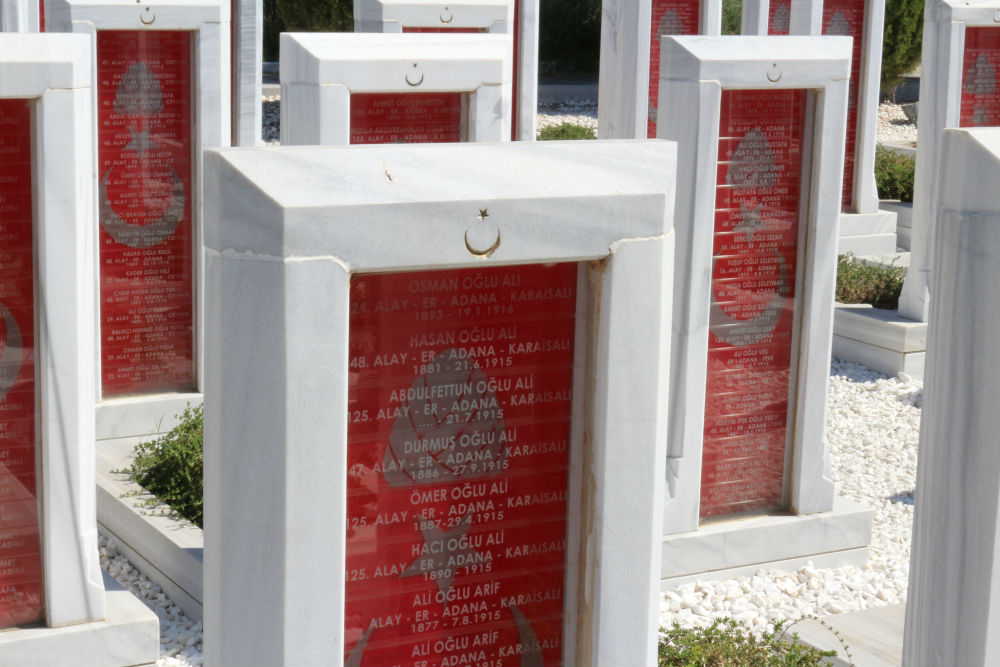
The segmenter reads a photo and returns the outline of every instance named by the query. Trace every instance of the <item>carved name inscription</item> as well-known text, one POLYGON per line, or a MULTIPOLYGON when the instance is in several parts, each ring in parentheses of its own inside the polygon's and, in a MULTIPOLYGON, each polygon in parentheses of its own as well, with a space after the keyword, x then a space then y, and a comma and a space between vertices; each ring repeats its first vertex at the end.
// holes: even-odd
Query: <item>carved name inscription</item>
POLYGON ((0 628, 33 623, 43 618, 43 589, 37 493, 36 467, 35 290, 33 250, 33 216, 32 103, 22 99, 0 99, 0 628))
POLYGON ((647 132, 648 138, 656 138, 660 60, 660 37, 666 35, 698 35, 700 15, 700 0, 653 0, 651 11, 651 36, 649 70, 648 121, 647 132))
POLYGON ((192 74, 191 33, 176 31, 101 31, 97 34, 100 251, 101 379, 103 396, 190 390, 194 388, 193 276, 194 267, 192 153, 192 74))
POLYGON ((965 49, 963 57, 963 73, 960 112, 960 126, 965 127, 994 126, 1000 125, 1000 91, 998 87, 997 74, 1000 69, 1000 28, 982 27, 970 27, 965 29, 965 49))
POLYGON ((459 142, 465 140, 467 120, 465 96, 461 93, 355 93, 351 95, 351 144, 401 143, 438 143, 459 142))
POLYGON ((823 6, 823 35, 849 36, 853 38, 850 80, 848 84, 848 102, 843 186, 842 191, 842 211, 849 212, 854 210, 853 194, 854 172, 857 148, 857 130, 860 94, 860 82, 862 75, 862 48, 864 41, 865 0, 825 0, 823 6))
POLYGON ((561 662, 568 467, 577 273, 575 263, 355 276, 351 288, 349 411, 346 665, 555 665, 561 662))
POLYGON ((802 157, 806 91, 723 90, 720 130, 710 328, 707 377, 701 498, 702 518, 781 506, 783 502, 785 458, 791 379, 802 157))

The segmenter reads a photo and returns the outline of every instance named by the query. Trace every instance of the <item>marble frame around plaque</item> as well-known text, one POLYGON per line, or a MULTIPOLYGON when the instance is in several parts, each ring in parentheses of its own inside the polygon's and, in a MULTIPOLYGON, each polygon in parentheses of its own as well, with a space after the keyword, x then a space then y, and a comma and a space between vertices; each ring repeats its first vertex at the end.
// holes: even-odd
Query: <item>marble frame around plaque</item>
POLYGON ((39 32, 40 9, 39 0, 0 0, 0 32, 39 32))
POLYGON ((655 664, 659 605, 660 531, 665 455, 665 418, 673 246, 671 226, 675 153, 673 143, 649 141, 632 143, 576 142, 410 145, 211 151, 207 153, 209 302, 206 447, 205 658, 214 664, 339 664, 344 652, 344 593, 349 293, 352 274, 568 261, 579 263, 573 383, 563 636, 564 664, 655 664), (463 236, 481 227, 503 239, 488 257, 472 255, 463 236), (270 573, 258 587, 239 583, 263 570, 270 573), (251 319, 277 328, 245 326, 251 319))
MULTIPOLYGON (((50 628, 102 620, 105 615, 105 591, 100 569, 96 520, 94 429, 93 417, 95 370, 92 354, 95 343, 94 318, 96 300, 93 276, 96 259, 96 184, 90 177, 93 172, 91 49, 89 38, 73 35, 0 34, 0 98, 32 99, 34 200, 35 265, 36 433, 36 475, 44 589, 45 623, 50 628)), ((21 630, 0 633, 0 656, 12 657, 21 630)))
POLYGON ((232 32, 231 46, 232 50, 232 146, 253 146, 261 144, 262 108, 263 12, 263 0, 232 0, 231 18, 232 32))
POLYGON ((920 322, 927 322, 932 287, 937 217, 937 208, 941 134, 945 128, 959 128, 964 79, 965 38, 967 27, 1000 30, 1000 2, 993 1, 971 4, 954 0, 929 0, 925 8, 923 30, 922 61, 928 63, 921 73, 921 90, 919 106, 918 144, 920 148, 916 161, 911 242, 911 261, 899 300, 899 316, 920 322))
MULTIPOLYGON (((97 32, 118 30, 183 31, 192 33, 193 69, 192 181, 195 187, 195 204, 193 208, 194 306, 194 365, 195 391, 133 396, 97 401, 97 440, 137 436, 168 429, 185 406, 201 404, 204 364, 202 350, 204 337, 202 295, 204 290, 202 240, 202 161, 203 149, 229 145, 232 120, 230 112, 230 0, 175 0, 155 5, 128 5, 110 0, 46 0, 46 29, 51 32, 70 32, 88 34, 95 44, 97 32)), ((100 331, 99 312, 94 325, 100 331)), ((100 360, 100 350, 95 348, 95 357, 100 360)))
POLYGON ((510 141, 511 90, 509 37, 505 35, 471 34, 283 33, 280 38, 281 120, 281 145, 345 145, 350 143, 350 117, 351 95, 355 93, 461 93, 467 97, 467 124, 462 130, 467 141, 510 141))
MULTIPOLYGON (((601 139, 624 139, 647 138, 649 119, 650 64, 652 31, 652 0, 602 0, 602 14, 598 112, 601 139)), ((699 0, 699 35, 717 35, 721 34, 722 0, 699 0)))
POLYGON ((510 48, 517 50, 512 57, 515 116, 512 138, 518 140, 534 140, 536 136, 535 124, 537 109, 538 0, 463 0, 445 5, 437 5, 411 0, 354 0, 355 32, 401 33, 410 28, 465 30, 479 30, 491 33, 512 34, 514 26, 520 28, 510 48))
POLYGON ((659 126, 659 137, 678 141, 678 173, 676 218, 677 248, 675 284, 685 286, 674 299, 668 458, 668 484, 664 512, 664 535, 697 530, 700 518, 703 430, 705 419, 706 361, 709 342, 709 323, 721 97, 724 89, 762 90, 805 89, 813 91, 807 103, 803 173, 808 175, 801 186, 797 291, 797 358, 793 350, 792 373, 784 496, 786 509, 795 515, 831 511, 835 495, 824 433, 832 326, 837 234, 841 191, 842 175, 847 82, 850 60, 850 39, 835 37, 752 37, 663 37, 660 111, 668 120, 659 126))

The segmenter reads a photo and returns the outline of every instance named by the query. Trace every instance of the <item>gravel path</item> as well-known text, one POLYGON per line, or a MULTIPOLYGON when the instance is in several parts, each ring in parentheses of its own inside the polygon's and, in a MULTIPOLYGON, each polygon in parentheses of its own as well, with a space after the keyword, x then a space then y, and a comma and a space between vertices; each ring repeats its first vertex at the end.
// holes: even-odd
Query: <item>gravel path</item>
MULTIPOLYGON (((830 445, 836 492, 874 509, 873 536, 868 564, 860 568, 816 569, 809 564, 792 573, 760 570, 754 577, 740 577, 725 581, 687 584, 666 593, 661 602, 661 624, 677 622, 686 627, 707 625, 717 616, 731 616, 760 631, 768 629, 779 619, 793 620, 810 615, 820 616, 902 602, 906 595, 922 384, 903 375, 890 379, 860 365, 834 360, 831 367, 827 436, 830 445)), ((154 584, 132 566, 111 541, 102 535, 100 544, 101 566, 148 605, 160 618, 161 632, 160 667, 202 666, 202 625, 191 620, 154 584)), ((579 104, 539 108, 538 128, 568 122, 598 129, 596 104, 579 104)), ((916 141, 916 128, 907 122, 898 105, 883 103, 879 107, 878 141, 916 141)), ((279 97, 264 97, 262 137, 268 145, 276 145, 279 137, 279 97)))

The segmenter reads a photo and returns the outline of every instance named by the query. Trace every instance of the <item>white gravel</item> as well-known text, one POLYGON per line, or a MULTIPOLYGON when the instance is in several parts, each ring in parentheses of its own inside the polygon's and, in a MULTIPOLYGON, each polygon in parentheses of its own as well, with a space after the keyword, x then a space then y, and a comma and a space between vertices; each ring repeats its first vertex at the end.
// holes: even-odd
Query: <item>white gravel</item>
MULTIPOLYGON (((903 374, 890 379, 860 365, 834 360, 831 367, 827 428, 836 492, 874 509, 873 536, 868 564, 860 568, 816 569, 810 563, 795 572, 759 571, 756 575, 717 582, 696 582, 667 592, 661 600, 660 621, 667 627, 675 621, 685 627, 709 625, 715 617, 730 616, 761 632, 770 629, 776 620, 796 620, 806 616, 821 616, 905 601, 908 571, 922 383, 903 374)), ((154 584, 130 564, 108 537, 100 536, 101 566, 148 605, 160 617, 161 641, 159 667, 197 667, 203 664, 201 624, 191 620, 154 584)), ((569 122, 597 129, 596 103, 539 108, 538 128, 569 122)), ((896 105, 884 103, 879 108, 878 140, 915 141, 916 131, 896 105)), ((264 98, 263 140, 273 146, 279 139, 278 96, 264 98)))

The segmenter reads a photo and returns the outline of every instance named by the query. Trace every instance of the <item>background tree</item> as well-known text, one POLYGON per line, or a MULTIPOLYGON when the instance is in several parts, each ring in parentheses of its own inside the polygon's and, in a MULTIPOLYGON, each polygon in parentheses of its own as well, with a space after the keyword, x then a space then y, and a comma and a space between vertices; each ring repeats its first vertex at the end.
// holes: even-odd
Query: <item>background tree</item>
POLYGON ((924 0, 886 0, 883 43, 881 78, 881 88, 884 93, 890 93, 902 80, 902 76, 913 69, 920 62, 921 52, 924 5, 924 0))

